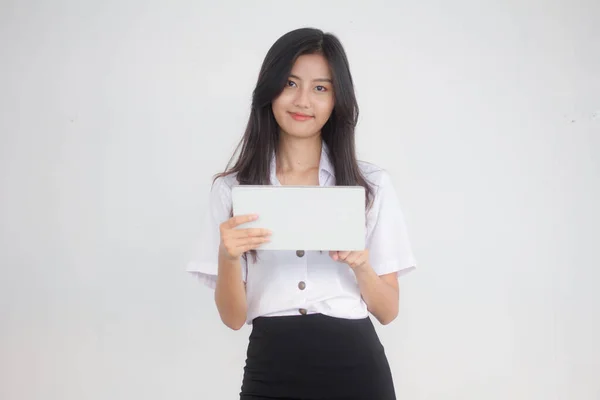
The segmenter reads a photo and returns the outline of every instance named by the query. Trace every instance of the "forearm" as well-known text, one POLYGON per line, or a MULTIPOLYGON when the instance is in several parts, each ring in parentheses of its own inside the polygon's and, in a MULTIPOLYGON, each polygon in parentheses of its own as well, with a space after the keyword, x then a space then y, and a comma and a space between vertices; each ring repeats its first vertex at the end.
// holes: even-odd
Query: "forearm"
POLYGON ((236 330, 240 329, 246 321, 247 311, 246 293, 242 277, 241 264, 239 260, 232 261, 219 254, 219 262, 216 289, 215 290, 215 300, 220 317, 224 324, 230 328, 236 330))
POLYGON ((375 272, 368 262, 365 266, 356 268, 354 270, 359 286, 361 294, 370 312, 377 318, 380 323, 384 325, 388 324, 394 320, 398 314, 399 302, 399 290, 386 282, 375 272))

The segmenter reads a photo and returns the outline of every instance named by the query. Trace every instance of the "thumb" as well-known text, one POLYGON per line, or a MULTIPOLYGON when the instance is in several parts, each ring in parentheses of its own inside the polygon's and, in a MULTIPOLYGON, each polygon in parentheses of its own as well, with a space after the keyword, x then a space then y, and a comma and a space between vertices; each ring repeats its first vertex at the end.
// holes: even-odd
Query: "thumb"
POLYGON ((338 252, 336 251, 330 251, 329 253, 331 258, 336 261, 338 260, 339 256, 338 257, 338 252))

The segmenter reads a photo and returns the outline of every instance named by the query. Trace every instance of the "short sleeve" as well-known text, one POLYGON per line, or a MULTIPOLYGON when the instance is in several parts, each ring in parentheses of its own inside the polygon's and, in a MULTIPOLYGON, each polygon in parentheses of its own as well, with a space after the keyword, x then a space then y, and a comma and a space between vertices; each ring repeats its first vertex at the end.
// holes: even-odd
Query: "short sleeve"
POLYGON ((416 268, 416 262, 412 251, 404 216, 395 190, 388 172, 379 171, 377 181, 374 186, 375 196, 372 208, 369 212, 367 246, 369 250, 370 261, 373 268, 378 275, 382 275, 397 272, 398 276, 408 273, 416 268))
MULTIPOLYGON (((193 247, 191 257, 187 265, 187 271, 198 277, 199 281, 212 289, 216 288, 217 275, 218 269, 218 253, 220 242, 220 225, 231 217, 231 198, 232 180, 231 176, 217 178, 213 184, 209 196, 208 207, 201 225, 200 234, 193 247)), ((246 281, 246 267, 244 259, 242 259, 242 278, 246 281)))

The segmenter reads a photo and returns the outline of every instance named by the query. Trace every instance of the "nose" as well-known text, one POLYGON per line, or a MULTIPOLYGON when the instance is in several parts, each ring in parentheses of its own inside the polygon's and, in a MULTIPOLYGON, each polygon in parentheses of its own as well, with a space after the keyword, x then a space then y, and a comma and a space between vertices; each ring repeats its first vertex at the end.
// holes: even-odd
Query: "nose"
POLYGON ((308 90, 304 89, 299 89, 301 90, 297 90, 296 94, 297 94, 294 100, 294 106, 301 108, 307 109, 310 108, 310 102, 308 90))

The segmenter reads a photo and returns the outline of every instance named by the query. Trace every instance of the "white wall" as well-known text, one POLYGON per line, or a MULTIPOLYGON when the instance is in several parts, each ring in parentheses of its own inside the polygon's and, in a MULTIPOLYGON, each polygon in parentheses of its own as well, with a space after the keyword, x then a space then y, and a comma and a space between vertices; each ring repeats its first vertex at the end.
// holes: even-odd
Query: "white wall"
POLYGON ((377 327, 389 355, 400 399, 453 399, 600 400, 600 256, 597 250, 600 239, 600 3, 596 1, 420 1, 379 4, 364 2, 222 2, 114 0, 6 1, 0 2, 0 398, 5 400, 156 399, 237 399, 249 328, 234 333, 220 323, 210 292, 185 273, 186 252, 199 230, 212 174, 223 168, 244 127, 255 78, 266 50, 283 32, 302 26, 315 26, 338 34, 349 54, 362 112, 358 133, 359 155, 390 170, 402 199, 420 269, 401 281, 402 313, 391 326, 377 327))

